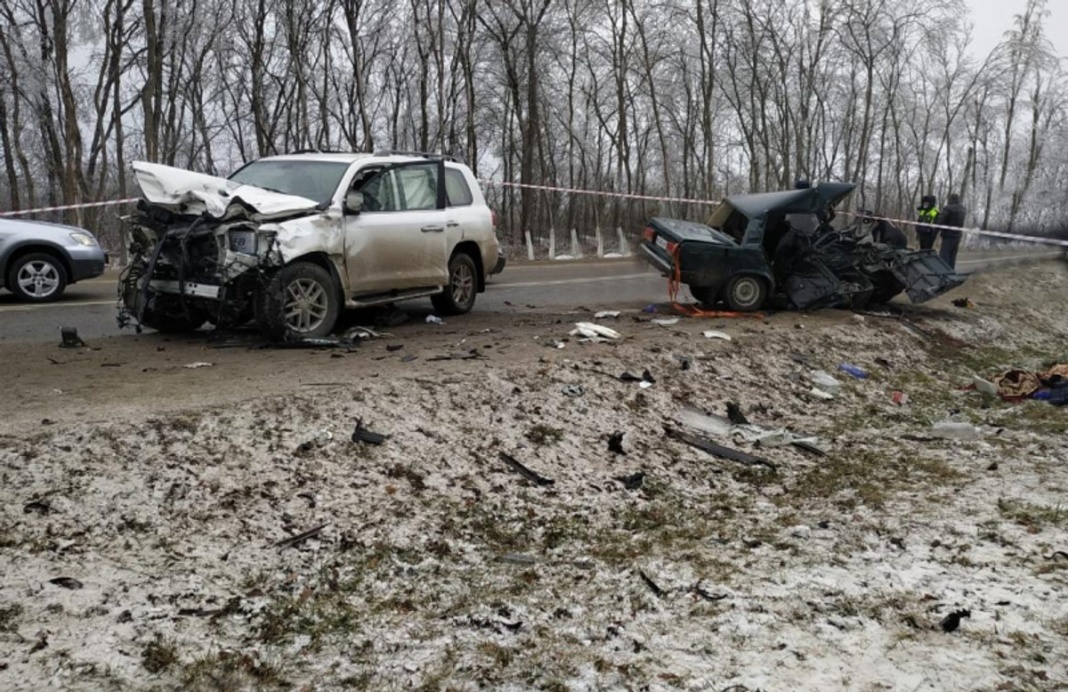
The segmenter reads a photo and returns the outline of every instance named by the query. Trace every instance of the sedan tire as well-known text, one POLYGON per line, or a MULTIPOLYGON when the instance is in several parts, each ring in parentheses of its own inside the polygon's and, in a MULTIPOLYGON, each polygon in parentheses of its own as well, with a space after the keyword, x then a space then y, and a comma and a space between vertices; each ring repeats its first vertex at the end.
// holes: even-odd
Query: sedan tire
POLYGON ((6 281, 6 287, 22 301, 39 303, 55 301, 62 296, 68 282, 67 273, 61 261, 53 255, 41 252, 24 255, 13 262, 6 281))

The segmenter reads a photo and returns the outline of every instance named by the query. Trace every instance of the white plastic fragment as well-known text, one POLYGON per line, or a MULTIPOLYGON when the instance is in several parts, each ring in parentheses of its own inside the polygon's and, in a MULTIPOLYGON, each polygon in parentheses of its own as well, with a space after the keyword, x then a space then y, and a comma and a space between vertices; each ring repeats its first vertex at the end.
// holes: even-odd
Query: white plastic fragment
POLYGON ((435 315, 431 314, 432 315, 427 315, 426 319, 426 323, 431 324, 444 324, 444 321, 439 317, 435 315))
POLYGON ((984 394, 992 396, 998 396, 998 388, 994 383, 973 374, 973 383, 976 390, 984 394))
POLYGON ((595 319, 616 318, 620 317, 621 311, 601 311, 594 315, 595 319))
POLYGON ((677 418, 679 423, 695 430, 718 436, 731 434, 732 424, 727 418, 716 415, 707 415, 693 407, 685 407, 678 413, 677 418))
POLYGON ((205 367, 210 367, 215 364, 208 362, 193 362, 182 367, 189 369, 197 369, 205 367))
POLYGON ((639 387, 642 389, 647 389, 653 386, 653 383, 646 380, 644 380, 639 383, 639 387))
POLYGON ((825 371, 815 371, 810 376, 811 382, 819 389, 831 395, 832 398, 840 393, 841 382, 825 371))
POLYGON ((569 333, 573 336, 580 336, 591 339, 608 339, 613 340, 621 338, 620 334, 614 330, 591 322, 580 322, 576 324, 576 329, 569 333))
POLYGON ((826 400, 830 400, 835 398, 835 396, 816 387, 812 387, 814 388, 808 393, 812 396, 818 399, 826 400))
POLYGON ((934 424, 932 431, 935 436, 947 439, 971 440, 978 439, 981 435, 981 430, 977 427, 968 423, 952 421, 941 421, 934 424))
POLYGON ((680 319, 676 317, 674 318, 660 318, 652 319, 651 323, 662 326, 672 326, 678 323, 680 319))
POLYGON ((707 338, 721 339, 723 340, 730 341, 732 340, 730 336, 724 332, 715 330, 707 330, 702 334, 707 338))

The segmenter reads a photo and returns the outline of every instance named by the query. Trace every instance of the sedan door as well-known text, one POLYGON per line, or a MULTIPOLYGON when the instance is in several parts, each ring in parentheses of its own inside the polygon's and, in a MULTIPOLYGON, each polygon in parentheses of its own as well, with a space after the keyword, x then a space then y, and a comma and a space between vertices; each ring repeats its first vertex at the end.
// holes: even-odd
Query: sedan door
POLYGON ((357 213, 347 213, 345 219, 345 266, 353 296, 446 285, 447 278, 446 231, 447 223, 442 161, 417 161, 384 168, 366 179, 357 173, 353 188, 363 193, 363 208, 357 213))

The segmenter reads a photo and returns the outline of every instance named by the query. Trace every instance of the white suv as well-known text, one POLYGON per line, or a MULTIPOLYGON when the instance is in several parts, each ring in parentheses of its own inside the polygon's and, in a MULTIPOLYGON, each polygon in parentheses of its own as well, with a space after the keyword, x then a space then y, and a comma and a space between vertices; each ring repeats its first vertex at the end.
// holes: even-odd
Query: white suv
POLYGON ((254 318, 264 334, 276 339, 318 338, 331 333, 342 310, 429 296, 438 311, 449 315, 469 312, 499 258, 493 215, 470 168, 448 157, 392 151, 377 153, 301 153, 258 159, 224 179, 151 163, 132 164, 144 196, 136 214, 125 219, 130 260, 120 282, 120 321, 171 332, 195 330, 208 321, 218 325, 242 323, 254 318))

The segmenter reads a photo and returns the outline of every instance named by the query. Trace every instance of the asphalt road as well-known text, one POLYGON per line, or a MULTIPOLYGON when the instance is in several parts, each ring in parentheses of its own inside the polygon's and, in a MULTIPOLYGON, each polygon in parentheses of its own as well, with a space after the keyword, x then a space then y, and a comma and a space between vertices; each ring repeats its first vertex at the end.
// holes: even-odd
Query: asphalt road
MULTIPOLYGON (((650 302, 667 301, 667 282, 635 258, 621 260, 541 262, 509 265, 502 274, 492 278, 486 293, 479 295, 475 308, 476 312, 508 312, 517 309, 556 309, 580 306, 595 309, 640 307, 650 302)), ((116 275, 111 274, 71 286, 61 301, 42 305, 29 305, 17 302, 10 293, 0 291, 0 342, 36 342, 57 340, 60 326, 76 327, 82 337, 91 338, 135 333, 132 329, 119 330, 116 321, 116 275)), ((963 273, 1016 264, 1023 266, 1030 262, 1062 257, 1063 251, 1023 251, 985 254, 962 253, 957 269, 963 273)), ((403 305, 414 313, 430 313, 430 300, 420 300, 403 305)))

